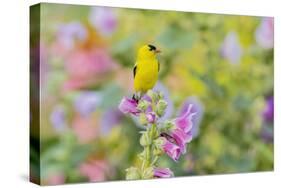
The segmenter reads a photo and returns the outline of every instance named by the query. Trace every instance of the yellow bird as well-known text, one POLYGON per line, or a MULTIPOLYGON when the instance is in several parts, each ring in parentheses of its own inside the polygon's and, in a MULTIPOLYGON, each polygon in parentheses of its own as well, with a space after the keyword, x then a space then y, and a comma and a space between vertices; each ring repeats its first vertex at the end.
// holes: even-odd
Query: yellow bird
POLYGON ((148 91, 148 90, 153 88, 156 83, 158 79, 158 73, 160 69, 160 65, 158 60, 157 59, 157 55, 160 51, 154 46, 149 44, 141 47, 138 51, 136 62, 133 70, 134 78, 134 88, 136 92, 136 93, 140 93, 140 97, 136 98, 134 93, 133 98, 134 99, 140 99, 142 95, 148 91))

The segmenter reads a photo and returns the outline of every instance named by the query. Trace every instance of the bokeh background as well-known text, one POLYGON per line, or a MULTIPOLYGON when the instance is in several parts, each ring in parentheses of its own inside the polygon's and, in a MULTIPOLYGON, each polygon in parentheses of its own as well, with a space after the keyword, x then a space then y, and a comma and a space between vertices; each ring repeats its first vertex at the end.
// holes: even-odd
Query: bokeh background
MULTIPOLYGON (((273 128, 274 112, 273 89, 274 85, 273 64, 274 25, 273 18, 246 16, 210 14, 166 11, 52 4, 40 4, 40 43, 32 42, 36 35, 31 29, 31 58, 31 73, 31 88, 36 89, 35 85, 40 83, 40 98, 32 98, 31 109, 40 103, 40 114, 33 110, 31 116, 31 123, 40 121, 40 134, 38 134, 38 124, 31 127, 31 179, 46 184, 55 184, 120 180, 125 180, 125 169, 134 164, 141 149, 139 145, 139 133, 142 129, 132 117, 121 114, 117 107, 122 97, 132 95, 133 69, 137 48, 144 44, 153 44, 162 50, 159 60, 161 65, 159 82, 156 87, 163 92, 169 102, 165 118, 169 118, 180 113, 189 104, 193 104, 198 112, 193 130, 194 140, 188 145, 187 152, 176 164, 165 156, 160 162, 164 166, 170 167, 177 177, 182 176, 233 173, 273 170, 273 128), (35 60, 40 58, 40 66, 35 60), (35 71, 40 69, 40 76, 35 71)), ((39 18, 32 18, 32 23, 38 22, 39 18)))

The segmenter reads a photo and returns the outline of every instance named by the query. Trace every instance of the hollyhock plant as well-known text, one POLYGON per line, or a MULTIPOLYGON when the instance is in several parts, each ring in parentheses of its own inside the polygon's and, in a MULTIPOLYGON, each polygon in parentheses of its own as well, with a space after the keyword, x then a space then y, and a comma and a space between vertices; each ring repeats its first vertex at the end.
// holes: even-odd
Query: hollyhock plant
POLYGON ((274 20, 275 19, 267 17, 269 18, 264 18, 262 19, 260 24, 256 31, 255 35, 256 41, 258 44, 260 46, 265 49, 272 49, 274 45, 274 20))
POLYGON ((145 149, 138 155, 141 161, 141 167, 131 167, 126 170, 126 179, 143 179, 167 177, 173 177, 173 172, 167 168, 162 168, 158 166, 158 160, 163 154, 167 154, 170 158, 176 162, 179 160, 180 156, 186 152, 186 145, 191 141, 192 137, 191 131, 193 124, 193 117, 195 116, 196 112, 192 110, 192 104, 190 104, 185 112, 179 116, 171 120, 165 120, 161 119, 165 114, 167 108, 168 108, 168 104, 162 92, 150 90, 138 100, 132 99, 125 97, 122 99, 119 105, 119 110, 125 114, 129 114, 138 119, 139 122, 146 131, 141 131, 140 144, 145 149))
POLYGON ((237 64, 239 63, 243 52, 242 53, 242 48, 239 41, 239 38, 236 32, 229 32, 226 36, 221 47, 221 56, 226 59, 231 63, 233 64, 237 64))

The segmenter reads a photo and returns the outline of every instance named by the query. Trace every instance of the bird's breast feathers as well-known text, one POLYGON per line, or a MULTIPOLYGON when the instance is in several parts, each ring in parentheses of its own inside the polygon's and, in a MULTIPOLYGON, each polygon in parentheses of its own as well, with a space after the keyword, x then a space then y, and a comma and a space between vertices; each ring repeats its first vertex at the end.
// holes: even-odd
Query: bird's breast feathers
POLYGON ((148 90, 153 88, 158 78, 158 61, 156 60, 154 61, 138 61, 136 64, 136 71, 135 75, 134 84, 135 90, 144 92, 148 90))

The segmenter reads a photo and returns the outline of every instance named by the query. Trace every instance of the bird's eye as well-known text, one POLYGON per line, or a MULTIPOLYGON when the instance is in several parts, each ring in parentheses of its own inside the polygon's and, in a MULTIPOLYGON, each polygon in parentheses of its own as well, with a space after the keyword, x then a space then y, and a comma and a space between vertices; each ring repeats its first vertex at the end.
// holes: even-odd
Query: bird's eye
POLYGON ((147 46, 149 47, 149 51, 155 51, 156 49, 156 47, 150 44, 147 46))

